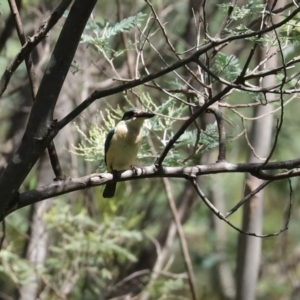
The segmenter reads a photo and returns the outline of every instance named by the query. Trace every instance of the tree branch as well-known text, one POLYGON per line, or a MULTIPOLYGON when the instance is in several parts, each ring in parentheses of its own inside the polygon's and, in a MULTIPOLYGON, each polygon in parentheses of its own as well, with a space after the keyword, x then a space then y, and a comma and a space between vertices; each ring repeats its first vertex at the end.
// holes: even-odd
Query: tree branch
POLYGON ((198 194, 205 204, 218 218, 222 220, 226 223, 231 227, 240 233, 245 235, 252 236, 260 238, 264 238, 276 236, 280 235, 284 231, 288 230, 288 227, 290 219, 292 203, 292 198, 290 198, 290 204, 288 209, 286 221, 284 227, 282 228, 278 231, 273 233, 261 235, 262 234, 257 234, 254 232, 248 232, 244 231, 236 226, 228 220, 226 218, 209 200, 202 191, 199 187, 195 179, 191 181, 193 185, 198 194))
MULTIPOLYGON (((204 175, 222 173, 245 173, 249 172, 254 176, 256 176, 255 172, 264 164, 260 163, 248 163, 236 164, 225 162, 218 162, 218 163, 203 165, 197 165, 189 167, 162 167, 158 170, 154 165, 143 168, 135 168, 135 170, 127 170, 123 172, 119 172, 118 176, 115 176, 111 173, 96 173, 77 178, 69 178, 64 181, 57 181, 20 194, 15 202, 11 203, 8 210, 4 213, 7 215, 18 209, 40 201, 68 193, 74 191, 81 190, 92 187, 103 185, 109 182, 116 182, 148 178, 161 178, 165 177, 190 179, 197 176, 204 175)), ((261 168, 265 170, 292 169, 287 172, 285 177, 278 177, 274 176, 271 180, 277 180, 300 176, 300 171, 296 169, 300 164, 300 159, 291 160, 278 162, 271 162, 261 168)))
MULTIPOLYGON (((63 173, 61 167, 57 154, 55 146, 53 139, 47 148, 52 168, 56 177, 55 179, 57 180, 65 178, 63 173)), ((17 30, 18 36, 22 46, 26 43, 26 39, 21 18, 20 17, 19 11, 15 0, 9 0, 10 8, 15 20, 15 26, 17 30)), ((31 54, 29 54, 25 59, 26 66, 29 80, 30 84, 33 101, 34 102, 37 94, 38 86, 32 59, 31 54)))
POLYGON ((18 190, 20 186, 37 160, 53 138, 49 134, 55 123, 52 119, 53 112, 59 94, 67 73, 69 69, 86 23, 97 1, 93 0, 87 2, 83 0, 76 0, 73 5, 59 37, 46 71, 37 94, 36 100, 33 106, 26 130, 20 146, 12 160, 1 175, 0 180, 1 199, 0 210, 0 219, 3 219, 5 209, 7 205, 12 199, 16 200, 18 195, 18 190))
POLYGON ((174 222, 177 230, 178 237, 179 237, 182 255, 184 260, 187 272, 191 295, 193 300, 197 300, 198 299, 197 294, 197 290, 195 284, 195 278, 192 265, 187 243, 183 229, 178 211, 176 207, 175 201, 173 195, 171 187, 170 182, 167 178, 163 178, 163 181, 165 188, 168 201, 170 210, 171 210, 174 222))
MULTIPOLYGON (((280 22, 276 23, 271 26, 258 31, 252 31, 254 32, 238 35, 232 35, 222 39, 214 40, 209 43, 202 46, 194 53, 188 57, 172 64, 164 68, 157 72, 152 73, 141 78, 127 82, 119 86, 115 87, 102 91, 95 90, 92 94, 65 117, 60 121, 56 124, 55 130, 52 134, 53 138, 57 133, 57 132, 69 123, 76 117, 96 100, 102 98, 119 93, 132 88, 148 82, 171 72, 191 62, 197 61, 200 56, 210 50, 222 44, 226 44, 231 42, 235 40, 241 40, 270 32, 277 28, 285 24, 289 21, 296 15, 300 12, 300 8, 296 8, 290 15, 280 22)), ((233 88, 239 88, 239 85, 227 83, 229 84, 226 86, 230 86, 229 90, 233 88)), ((263 92, 265 90, 258 90, 263 92)))
POLYGON ((2 76, 0 80, 0 98, 5 90, 9 82, 12 75, 19 66, 34 48, 37 45, 45 38, 47 34, 57 22, 61 17, 65 11, 72 1, 73 0, 62 0, 61 2, 53 12, 49 18, 45 21, 43 23, 37 31, 32 37, 29 37, 27 41, 23 46, 21 50, 14 59, 9 65, 6 69, 2 76))

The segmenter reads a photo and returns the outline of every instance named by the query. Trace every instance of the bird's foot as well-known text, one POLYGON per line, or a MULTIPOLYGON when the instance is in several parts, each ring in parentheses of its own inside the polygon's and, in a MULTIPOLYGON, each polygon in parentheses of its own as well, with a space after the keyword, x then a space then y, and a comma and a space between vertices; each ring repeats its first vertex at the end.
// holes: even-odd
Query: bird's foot
POLYGON ((134 173, 135 176, 139 175, 138 174, 138 168, 136 166, 133 165, 132 164, 131 169, 134 173))
POLYGON ((158 171, 162 169, 162 162, 160 162, 160 157, 157 157, 156 162, 155 160, 154 165, 155 171, 158 171))
POLYGON ((156 172, 161 170, 162 169, 162 165, 157 163, 156 161, 154 164, 154 171, 156 172))

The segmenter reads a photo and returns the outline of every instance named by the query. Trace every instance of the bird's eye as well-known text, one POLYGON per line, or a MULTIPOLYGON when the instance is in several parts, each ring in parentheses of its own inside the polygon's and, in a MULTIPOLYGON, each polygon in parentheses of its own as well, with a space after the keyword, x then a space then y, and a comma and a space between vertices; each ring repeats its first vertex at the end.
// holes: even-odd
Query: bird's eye
POLYGON ((122 119, 124 120, 128 120, 132 118, 135 114, 135 113, 132 109, 131 111, 127 111, 124 115, 122 119))

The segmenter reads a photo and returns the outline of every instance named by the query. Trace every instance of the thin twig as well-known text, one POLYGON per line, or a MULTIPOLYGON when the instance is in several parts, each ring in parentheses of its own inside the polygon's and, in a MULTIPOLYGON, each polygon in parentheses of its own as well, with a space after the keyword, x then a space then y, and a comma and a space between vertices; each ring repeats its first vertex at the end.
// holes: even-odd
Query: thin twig
MULTIPOLYGON (((130 55, 127 36, 125 32, 121 31, 123 32, 121 34, 124 47, 128 51, 125 51, 126 59, 127 70, 128 72, 129 78, 134 78, 134 72, 133 67, 132 56, 130 55)), ((120 0, 116 0, 117 12, 118 22, 119 22, 124 19, 123 15, 122 11, 123 12, 121 4, 122 3, 120 0)))
POLYGON ((60 4, 57 7, 52 13, 50 17, 45 21, 43 23, 32 37, 29 37, 26 42, 23 46, 21 50, 7 67, 0 80, 0 97, 1 97, 7 86, 9 82, 12 75, 19 66, 24 60, 31 52, 34 48, 37 45, 46 37, 48 33, 58 21, 72 1, 73 0, 62 0, 60 4))
POLYGON ((288 220, 283 228, 278 231, 277 232, 263 235, 257 234, 253 232, 248 232, 244 231, 236 226, 226 219, 225 215, 224 215, 219 211, 214 206, 206 197, 205 195, 199 187, 196 180, 195 179, 191 179, 191 181, 195 189, 200 197, 207 206, 217 217, 225 222, 231 227, 240 233, 247 235, 256 237, 260 238, 264 238, 276 236, 280 235, 280 234, 288 229, 288 225, 290 217, 290 215, 288 215, 288 220))
MULTIPOLYGON (((26 39, 22 23, 20 16, 18 7, 15 0, 8 0, 12 15, 13 13, 15 24, 15 25, 20 42, 22 46, 26 43, 26 39)), ((25 59, 26 66, 29 80, 30 84, 33 101, 35 100, 35 98, 37 91, 37 82, 31 54, 29 54, 25 59)))
MULTIPOLYGON (((255 36, 259 34, 264 34, 269 32, 275 29, 280 27, 285 24, 295 16, 300 10, 300 8, 296 8, 291 14, 281 21, 271 26, 258 31, 254 31, 250 33, 247 33, 239 35, 232 35, 225 38, 213 41, 200 47, 201 48, 190 56, 186 58, 176 62, 171 65, 166 67, 159 71, 140 78, 113 88, 102 91, 95 91, 85 100, 56 125, 52 133, 49 134, 49 137, 54 136, 58 133, 57 132, 70 122, 84 110, 96 100, 104 97, 118 93, 145 83, 169 73, 193 61, 198 57, 203 54, 219 45, 228 43, 237 40, 248 38, 255 36)), ((233 85, 227 86, 223 91, 225 96, 231 89, 236 88, 240 88, 240 85, 232 86, 233 85)), ((272 91, 261 89, 257 90, 261 92, 272 92, 272 91)), ((214 99, 214 102, 218 100, 219 99, 214 99)), ((253 89, 255 91, 258 89, 253 89)), ((203 112, 201 111, 199 115, 203 112)), ((168 149, 166 152, 170 151, 168 149)), ((210 103, 210 105, 214 103, 210 103)))
MULTIPOLYGON (((183 165, 189 160, 197 153, 199 152, 202 147, 202 145, 198 146, 198 144, 200 140, 201 133, 201 129, 199 125, 196 121, 194 121, 194 125, 195 125, 197 131, 197 135, 195 140, 194 143, 193 150, 191 154, 189 156, 182 160, 182 163, 183 165)), ((192 114, 192 107, 189 106, 190 113, 192 114)))
POLYGON ((170 140, 164 149, 162 153, 158 158, 155 163, 159 168, 161 166, 163 161, 170 150, 173 146, 174 144, 179 138, 194 121, 209 107, 228 93, 231 89, 231 87, 227 86, 219 93, 208 101, 204 103, 204 105, 191 116, 180 128, 170 140))
MULTIPOLYGON (((251 107, 260 106, 261 104, 260 102, 256 102, 241 104, 234 104, 224 103, 222 102, 218 104, 219 106, 224 107, 229 109, 234 108, 247 108, 251 107)), ((272 100, 268 100, 268 103, 272 103, 280 101, 280 99, 276 99, 272 100)), ((248 120, 252 119, 254 118, 248 118, 248 120)))
POLYGON ((220 110, 217 106, 211 106, 209 109, 214 115, 216 119, 217 123, 219 139, 219 145, 218 162, 227 160, 226 159, 226 133, 224 123, 224 119, 223 115, 220 110))
MULTIPOLYGON (((55 180, 60 180, 65 179, 65 175, 63 174, 61 166, 59 161, 54 142, 52 140, 47 148, 52 168, 56 177, 55 180)), ((21 18, 15 0, 9 0, 9 3, 11 11, 14 16, 15 21, 15 25, 21 45, 24 46, 26 39, 21 18)), ((38 85, 33 64, 32 58, 30 53, 25 59, 27 71, 29 79, 33 103, 35 100, 38 89, 38 85)))
MULTIPOLYGON (((284 113, 284 109, 283 90, 287 77, 287 72, 285 66, 285 61, 281 44, 276 28, 274 31, 278 44, 280 51, 280 55, 282 62, 283 67, 284 65, 283 71, 284 75, 281 82, 280 91, 281 89, 280 98, 280 106, 281 110, 280 117, 279 121, 276 127, 276 131, 273 145, 271 150, 269 154, 264 163, 265 164, 267 164, 271 158, 276 148, 279 136, 283 123, 284 113)), ((274 25, 272 17, 270 19, 272 25, 274 25)))
POLYGON ((222 23, 218 32, 215 37, 216 38, 221 37, 224 30, 231 22, 231 16, 235 6, 236 6, 237 0, 232 0, 230 6, 228 7, 227 14, 222 22, 222 23))
POLYGON ((182 253, 187 271, 188 275, 188 279, 190 287, 192 298, 194 300, 198 299, 197 296, 196 292, 195 279, 191 261, 187 244, 183 230, 178 212, 175 203, 172 192, 171 186, 169 181, 167 178, 163 178, 163 181, 165 188, 170 209, 172 213, 173 218, 178 234, 180 242, 181 248, 182 253))
MULTIPOLYGON (((278 111, 282 110, 281 109, 281 106, 271 111, 260 115, 255 117, 247 117, 242 114, 236 110, 234 108, 234 104, 231 108, 231 105, 227 105, 223 103, 220 103, 220 106, 226 107, 236 114, 241 118, 244 120, 251 121, 257 120, 265 117, 269 115, 272 115, 278 111)), ((284 106, 288 105, 291 102, 297 99, 298 99, 298 94, 294 94, 290 99, 286 100, 285 101, 283 105, 284 106)), ((267 104, 281 101, 280 99, 276 99, 274 100, 267 100, 267 104)), ((257 102, 257 105, 249 105, 249 107, 254 106, 266 105, 259 102, 257 102)), ((236 106, 239 108, 243 108, 246 106, 238 105, 236 106)), ((250 103, 253 104, 255 103, 250 103)))
POLYGON ((249 200, 256 194, 266 187, 268 184, 272 182, 273 181, 266 181, 259 186, 253 191, 244 197, 231 209, 224 215, 225 217, 226 218, 227 218, 239 209, 243 204, 249 200))

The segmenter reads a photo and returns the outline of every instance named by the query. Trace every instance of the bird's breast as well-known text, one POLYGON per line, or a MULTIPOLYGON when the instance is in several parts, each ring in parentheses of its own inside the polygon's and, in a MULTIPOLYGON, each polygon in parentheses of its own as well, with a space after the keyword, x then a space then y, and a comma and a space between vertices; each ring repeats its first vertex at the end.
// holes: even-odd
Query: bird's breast
POLYGON ((117 170, 125 170, 130 168, 134 164, 140 146, 141 140, 141 129, 133 130, 124 125, 119 125, 115 128, 115 132, 110 143, 110 145, 106 155, 107 165, 108 171, 117 170))

